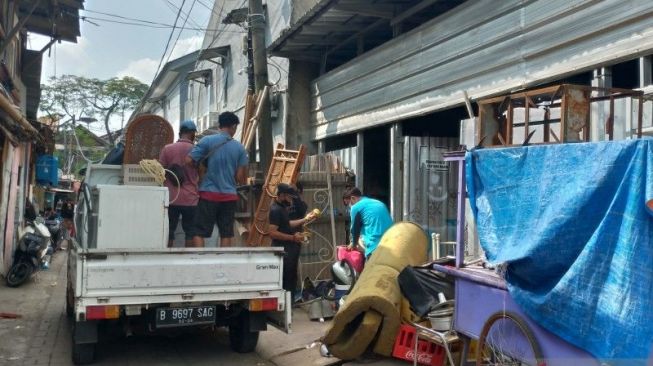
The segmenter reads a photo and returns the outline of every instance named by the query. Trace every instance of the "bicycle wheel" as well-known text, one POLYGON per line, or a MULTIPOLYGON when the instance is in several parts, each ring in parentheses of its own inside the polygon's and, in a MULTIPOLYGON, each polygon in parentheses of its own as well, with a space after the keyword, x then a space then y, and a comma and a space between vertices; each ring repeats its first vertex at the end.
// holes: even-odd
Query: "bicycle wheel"
POLYGON ((524 321, 514 314, 509 312, 500 312, 489 317, 482 329, 476 353, 476 366, 490 366, 494 365, 509 366, 545 366, 546 362, 543 358, 540 348, 532 332, 524 321))

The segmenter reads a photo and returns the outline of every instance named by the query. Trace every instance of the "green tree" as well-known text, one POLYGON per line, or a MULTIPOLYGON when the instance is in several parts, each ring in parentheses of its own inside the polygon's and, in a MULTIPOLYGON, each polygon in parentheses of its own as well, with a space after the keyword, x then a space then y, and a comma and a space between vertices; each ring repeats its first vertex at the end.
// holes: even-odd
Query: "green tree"
POLYGON ((103 122, 110 144, 115 145, 114 137, 110 128, 110 122, 112 117, 120 115, 124 123, 124 115, 134 109, 148 90, 147 85, 132 77, 114 78, 103 80, 72 75, 64 75, 60 77, 50 77, 48 84, 42 86, 42 94, 40 108, 47 116, 66 116, 72 120, 73 124, 83 118, 95 118, 103 122))

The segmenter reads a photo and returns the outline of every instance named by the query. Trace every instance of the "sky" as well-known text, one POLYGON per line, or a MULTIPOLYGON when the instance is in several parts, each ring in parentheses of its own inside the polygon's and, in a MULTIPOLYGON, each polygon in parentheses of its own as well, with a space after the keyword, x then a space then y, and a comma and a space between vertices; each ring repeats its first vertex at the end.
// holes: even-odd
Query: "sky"
MULTIPOLYGON (((51 76, 69 74, 104 79, 115 77, 132 76, 149 85, 153 78, 172 28, 153 28, 107 22, 99 19, 106 19, 125 22, 133 21, 96 13, 99 12, 171 25, 174 23, 177 11, 183 0, 86 0, 84 4, 85 10, 80 10, 80 16, 88 17, 87 21, 81 21, 81 35, 76 43, 64 42, 53 47, 50 52, 44 55, 42 78, 44 84, 51 76)), ((170 46, 163 63, 167 60, 169 55, 171 60, 200 48, 203 37, 202 30, 183 30, 174 48, 172 48, 179 31, 176 30, 170 42, 170 46)), ((185 14, 194 2, 186 27, 205 28, 211 13, 207 7, 212 7, 213 0, 185 0, 184 10, 185 14)), ((49 40, 43 37, 30 35, 28 48, 39 49, 49 40)), ((182 25, 185 17, 182 15, 178 22, 178 26, 182 25)))

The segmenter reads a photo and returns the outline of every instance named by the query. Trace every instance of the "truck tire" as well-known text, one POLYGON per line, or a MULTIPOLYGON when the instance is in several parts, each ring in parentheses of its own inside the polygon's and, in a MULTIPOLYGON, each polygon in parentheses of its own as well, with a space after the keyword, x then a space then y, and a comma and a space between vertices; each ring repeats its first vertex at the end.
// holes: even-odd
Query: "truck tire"
POLYGON ((75 365, 83 365, 90 364, 94 360, 95 352, 95 343, 77 344, 73 343, 72 350, 72 360, 75 365))
POLYGON ((235 322, 229 325, 229 336, 231 349, 238 353, 249 353, 255 351, 259 336, 259 331, 250 331, 249 322, 249 311, 242 311, 235 322))
POLYGON ((66 314, 68 318, 73 318, 74 312, 74 295, 70 283, 68 283, 66 289, 66 314))

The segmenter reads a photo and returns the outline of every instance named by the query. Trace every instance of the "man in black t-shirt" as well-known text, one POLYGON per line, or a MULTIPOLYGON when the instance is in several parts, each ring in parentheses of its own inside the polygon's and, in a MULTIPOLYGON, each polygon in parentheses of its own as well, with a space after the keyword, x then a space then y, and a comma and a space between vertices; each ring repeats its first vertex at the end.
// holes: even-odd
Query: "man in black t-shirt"
MULTIPOLYGON (((293 197, 291 205, 288 208, 288 215, 290 221, 301 219, 305 217, 307 213, 308 209, 307 205, 303 200, 303 186, 301 182, 297 182, 294 187, 296 191, 296 196, 293 197)), ((299 226, 293 229, 294 232, 303 232, 303 226, 299 226)))
POLYGON ((282 183, 277 186, 277 196, 270 208, 269 215, 269 234, 272 240, 272 246, 283 247, 285 252, 284 260, 283 279, 283 289, 294 293, 297 281, 297 275, 300 247, 303 242, 304 238, 301 232, 296 232, 295 228, 299 228, 313 219, 309 216, 299 219, 290 221, 288 213, 288 209, 297 195, 296 191, 289 185, 282 183))

